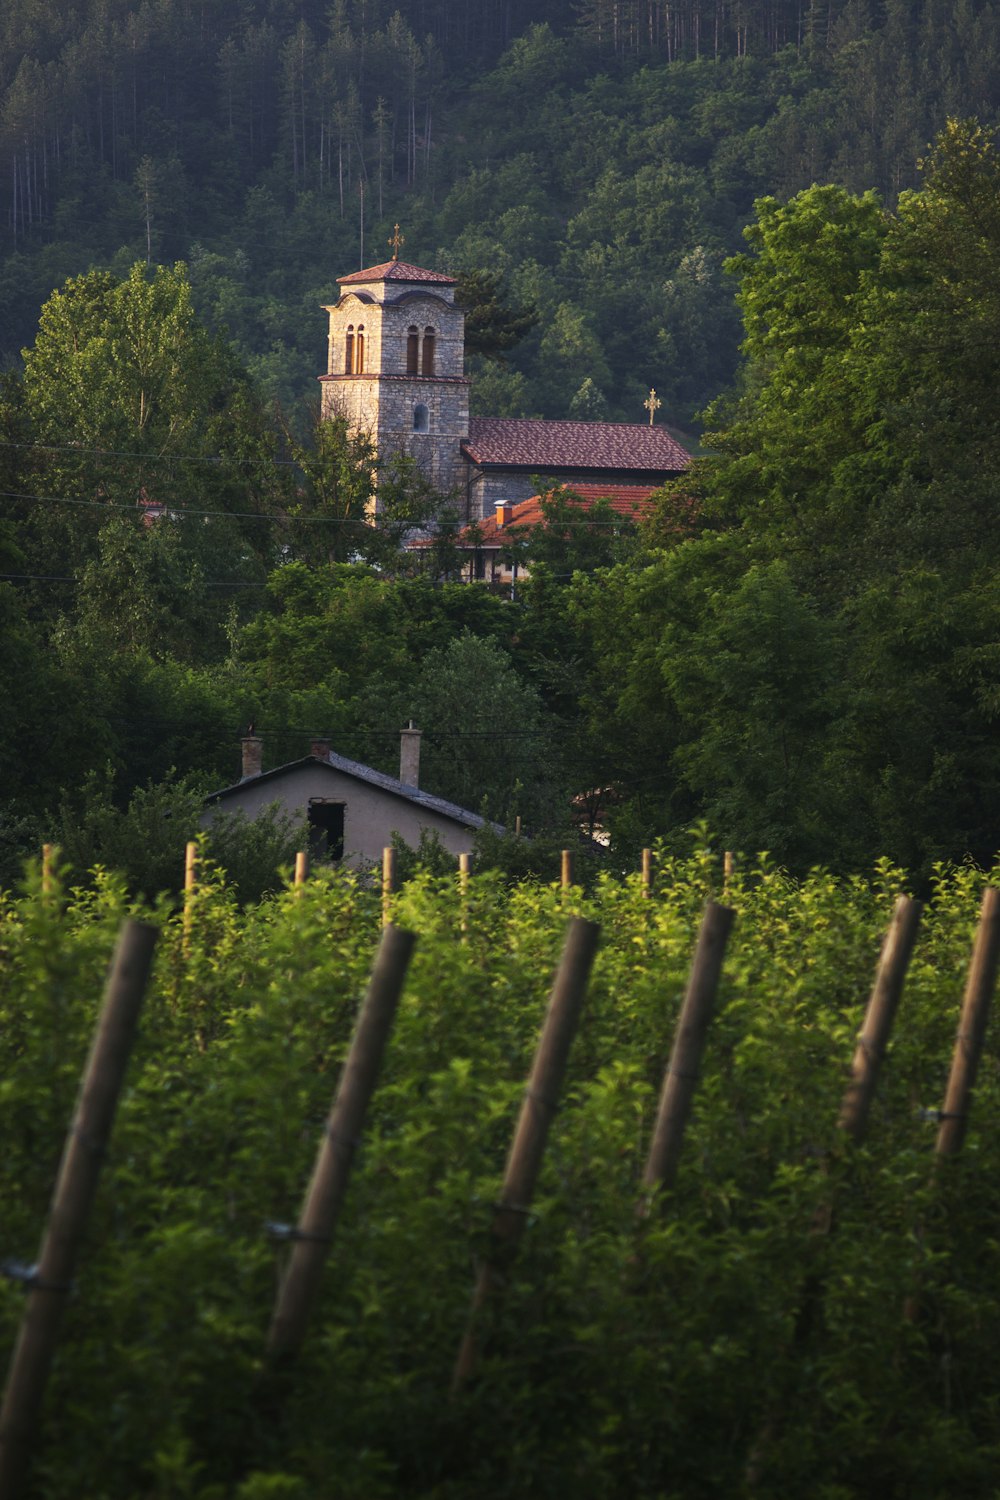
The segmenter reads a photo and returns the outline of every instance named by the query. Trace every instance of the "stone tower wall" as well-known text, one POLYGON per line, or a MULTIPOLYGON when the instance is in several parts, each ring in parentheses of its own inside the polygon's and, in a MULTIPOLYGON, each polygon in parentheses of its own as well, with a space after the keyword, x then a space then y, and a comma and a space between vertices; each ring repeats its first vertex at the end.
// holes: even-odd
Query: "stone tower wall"
POLYGON ((446 493, 464 484, 466 467, 459 446, 468 435, 470 385, 464 374, 464 314, 454 303, 453 287, 447 286, 428 292, 388 281, 367 286, 363 297, 351 291, 329 310, 328 374, 323 384, 323 415, 343 414, 353 430, 370 434, 383 460, 399 453, 411 456, 434 486, 446 493), (434 330, 434 376, 406 375, 409 328, 416 327, 422 341, 428 327, 434 330), (365 330, 364 372, 356 375, 344 373, 347 329, 365 330))

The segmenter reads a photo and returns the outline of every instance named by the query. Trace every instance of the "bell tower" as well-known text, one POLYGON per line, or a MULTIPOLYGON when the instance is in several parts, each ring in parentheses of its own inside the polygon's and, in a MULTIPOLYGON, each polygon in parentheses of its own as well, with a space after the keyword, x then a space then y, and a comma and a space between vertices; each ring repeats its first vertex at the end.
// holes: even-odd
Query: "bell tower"
POLYGON ((464 373, 464 313, 455 303, 455 279, 397 259, 402 238, 397 225, 393 239, 394 255, 392 261, 339 278, 340 298, 325 309, 329 315, 328 368, 322 382, 322 415, 327 418, 342 414, 352 430, 369 433, 382 459, 402 453, 411 456, 433 485, 445 494, 464 483, 465 465, 459 448, 469 431, 469 382, 464 373))

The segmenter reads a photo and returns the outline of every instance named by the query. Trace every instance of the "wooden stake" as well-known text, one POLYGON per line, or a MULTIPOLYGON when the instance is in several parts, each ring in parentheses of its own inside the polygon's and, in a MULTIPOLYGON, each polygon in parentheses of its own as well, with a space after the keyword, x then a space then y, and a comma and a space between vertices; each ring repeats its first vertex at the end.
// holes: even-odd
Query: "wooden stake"
POLYGON ((881 1064, 902 992, 906 972, 913 949, 922 908, 921 902, 900 896, 884 943, 874 984, 852 1063, 851 1079, 844 1095, 837 1126, 857 1145, 863 1138, 881 1064))
MULTIPOLYGON (((972 1098, 1000 961, 1000 891, 988 886, 984 892, 943 1105, 939 1115, 939 1127, 935 1144, 934 1175, 938 1176, 944 1162, 957 1156, 964 1141, 972 1098)), ((916 1322, 920 1312, 919 1283, 904 1300, 903 1314, 908 1323, 916 1322)), ((924 1226, 919 1223, 915 1232, 918 1239, 923 1240, 924 1226)))
POLYGON ((964 1141, 969 1111, 1000 961, 1000 891, 989 886, 983 893, 980 917, 966 986, 947 1088, 941 1113, 935 1153, 938 1162, 958 1155, 964 1141))
POLYGON ((472 862, 472 856, 468 853, 460 853, 459 858, 459 888, 461 913, 460 918, 461 931, 464 935, 468 929, 468 893, 472 862))
POLYGON ((729 887, 732 880, 735 868, 735 860, 732 851, 725 851, 723 859, 723 894, 728 897, 729 887))
POLYGON ((516 815, 515 820, 515 838, 520 839, 522 832, 522 822, 521 815, 516 815))
POLYGON ((267 1341, 267 1356, 273 1362, 292 1358, 301 1346, 310 1309, 316 1295, 349 1179, 354 1156, 398 1004, 416 936, 390 924, 383 931, 370 982, 316 1158, 315 1165, 297 1227, 293 1234, 293 1246, 274 1310, 267 1341))
POLYGON ((502 1265, 506 1265, 516 1250, 531 1203, 553 1114, 557 1108, 571 1043, 579 1018, 600 932, 599 925, 574 916, 569 928, 507 1162, 501 1194, 491 1228, 492 1249, 480 1269, 465 1332, 453 1373, 452 1394, 456 1394, 474 1375, 479 1355, 478 1325, 481 1311, 493 1293, 503 1287, 502 1265))
MULTIPOLYGON (((881 1064, 901 994, 922 910, 921 903, 900 896, 884 940, 876 975, 852 1064, 851 1079, 844 1095, 837 1124, 855 1145, 862 1142, 881 1064)), ((783 1350, 787 1364, 793 1369, 808 1345, 822 1305, 826 1281, 815 1266, 802 1283, 791 1343, 783 1350)), ((784 1418, 786 1390, 771 1407, 751 1447, 744 1474, 744 1488, 752 1493, 763 1477, 784 1418)), ((833 1186, 813 1217, 808 1245, 811 1252, 834 1230, 834 1203, 833 1186)))
POLYGON ((561 853, 561 885, 564 890, 570 888, 574 882, 574 860, 573 851, 564 849, 561 853))
POLYGON ((54 845, 45 842, 42 847, 41 889, 42 897, 46 900, 50 898, 53 890, 53 863, 54 845))
POLYGON ((641 888, 643 897, 649 899, 652 895, 652 849, 643 847, 641 854, 641 888))
POLYGON ((182 950, 185 957, 189 957, 193 927, 193 910, 196 888, 197 842, 191 841, 186 844, 183 910, 183 925, 182 950))
POLYGON ((0 1419, 0 1498, 16 1500, 26 1479, 33 1434, 55 1348, 63 1307, 69 1291, 134 1037, 158 932, 150 925, 131 920, 124 924, 116 950, 96 1031, 81 1083, 72 1125, 67 1136, 37 1265, 27 1282, 28 1300, 11 1364, 0 1419))
POLYGON ((304 885, 308 876, 309 866, 309 857, 307 851, 299 851, 296 853, 294 877, 294 887, 300 887, 304 885))
POLYGON ((664 1078, 655 1128, 643 1177, 643 1187, 648 1191, 657 1186, 670 1187, 674 1181, 685 1129, 690 1112, 722 968, 727 941, 735 916, 733 909, 709 902, 705 908, 687 990, 678 1022, 671 1056, 664 1078))
POLYGON ((397 857, 395 848, 387 845, 383 850, 382 881, 382 914, 383 926, 389 926, 391 913, 391 897, 396 888, 397 857))

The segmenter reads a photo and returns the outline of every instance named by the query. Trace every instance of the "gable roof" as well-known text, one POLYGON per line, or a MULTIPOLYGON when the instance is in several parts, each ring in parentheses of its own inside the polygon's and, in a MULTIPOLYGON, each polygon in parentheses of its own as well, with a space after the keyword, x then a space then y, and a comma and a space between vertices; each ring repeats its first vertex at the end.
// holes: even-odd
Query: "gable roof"
POLYGON ((341 286, 364 283, 393 281, 417 283, 432 283, 442 285, 455 285, 456 278, 400 261, 390 260, 379 265, 361 270, 338 278, 338 282, 341 286))
POLYGON ((664 426, 644 424, 470 417, 468 438, 462 442, 463 451, 477 466, 552 469, 604 469, 620 471, 678 473, 690 467, 691 458, 664 426))
POLYGON ((320 765, 354 778, 379 790, 470 828, 482 828, 486 821, 481 816, 448 801, 331 751, 325 758, 310 755, 242 780, 207 796, 204 802, 211 804, 230 797, 244 789, 254 787, 267 780, 277 780, 307 766, 320 765))

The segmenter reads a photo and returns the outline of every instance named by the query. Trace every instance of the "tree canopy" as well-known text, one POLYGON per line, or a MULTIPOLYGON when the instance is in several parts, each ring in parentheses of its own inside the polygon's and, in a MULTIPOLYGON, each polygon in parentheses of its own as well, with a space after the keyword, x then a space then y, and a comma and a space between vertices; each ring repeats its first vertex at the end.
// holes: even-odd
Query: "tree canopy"
POLYGON ((734 846, 768 846, 797 865, 815 859, 852 868, 880 849, 919 869, 962 850, 989 858, 1000 829, 996 735, 1000 661, 995 648, 997 547, 988 517, 995 512, 998 418, 987 397, 998 353, 989 338, 999 242, 996 138, 976 124, 953 122, 925 163, 926 182, 888 213, 874 197, 814 186, 783 205, 766 198, 748 235, 750 252, 732 261, 747 331, 739 396, 716 406, 710 453, 685 480, 714 536, 684 544, 636 572, 621 565, 599 582, 575 587, 576 606, 597 649, 589 709, 595 736, 613 723, 632 790, 618 815, 624 829, 642 816, 668 831, 683 808, 704 813, 734 846))

